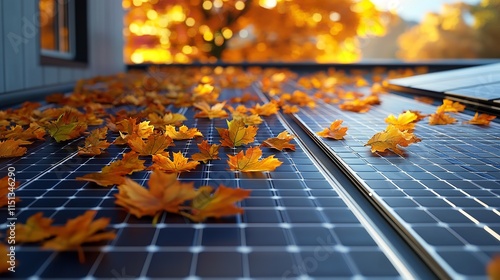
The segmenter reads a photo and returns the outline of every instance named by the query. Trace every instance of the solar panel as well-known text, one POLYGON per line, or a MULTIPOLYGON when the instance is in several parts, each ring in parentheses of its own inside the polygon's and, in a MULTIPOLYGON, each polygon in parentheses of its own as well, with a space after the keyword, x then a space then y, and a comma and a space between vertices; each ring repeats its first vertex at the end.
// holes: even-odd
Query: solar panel
MULTIPOLYGON (((153 278, 219 279, 224 278, 275 279, 303 277, 330 279, 334 277, 398 278, 408 273, 401 260, 394 259, 394 255, 368 225, 359 220, 353 207, 348 205, 336 190, 337 186, 323 174, 302 145, 298 143, 296 151, 275 152, 263 147, 264 156, 275 154, 283 163, 275 172, 245 173, 230 171, 223 155, 222 160, 200 165, 193 171, 180 174, 179 179, 188 182, 194 182, 197 187, 208 184, 214 187, 221 184, 231 187, 253 190, 251 196, 240 204, 246 211, 240 216, 208 220, 202 223, 193 223, 178 215, 163 214, 155 226, 150 218, 136 218, 114 204, 116 187, 104 188, 88 182, 76 181, 76 177, 98 171, 104 166, 121 157, 129 148, 112 145, 105 154, 89 158, 77 156, 76 152, 82 138, 58 144, 51 139, 30 146, 27 154, 21 158, 1 159, 0 173, 5 173, 9 167, 15 167, 17 180, 22 183, 16 195, 23 200, 17 204, 17 222, 25 222, 28 217, 40 211, 54 220, 54 224, 62 224, 90 209, 98 210, 97 217, 111 218, 110 227, 117 232, 116 240, 84 246, 85 262, 79 263, 76 252, 54 252, 40 249, 39 245, 23 244, 17 246, 16 255, 19 262, 16 272, 5 276, 25 278, 88 278, 92 279, 140 277, 153 278)), ((206 138, 216 144, 220 138, 215 128, 225 126, 225 120, 195 119, 193 108, 185 112, 188 127, 197 127, 206 138)), ((286 129, 285 124, 276 116, 270 116, 260 125, 255 144, 286 129)), ((180 151, 187 155, 197 152, 196 140, 177 141, 170 151, 180 151)), ((145 186, 150 171, 136 172, 130 177, 145 186)), ((238 95, 242 91, 224 90, 223 97, 238 95)), ((223 148, 221 154, 235 154, 239 149, 223 148)), ((8 214, 2 210, 0 218, 5 221, 8 214)), ((152 163, 148 157, 144 157, 147 165, 152 163)), ((116 135, 109 135, 111 142, 116 135)))

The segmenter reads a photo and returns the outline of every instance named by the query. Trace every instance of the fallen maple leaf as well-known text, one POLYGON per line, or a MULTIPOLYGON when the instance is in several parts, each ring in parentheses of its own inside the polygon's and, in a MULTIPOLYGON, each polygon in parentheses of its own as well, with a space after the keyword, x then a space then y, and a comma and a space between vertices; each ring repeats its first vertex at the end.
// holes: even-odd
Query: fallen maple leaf
POLYGON ((403 155, 403 151, 399 149, 398 145, 405 147, 413 143, 419 142, 421 140, 412 133, 400 130, 396 127, 392 125, 389 125, 386 130, 378 133, 373 136, 368 141, 364 146, 371 146, 371 152, 385 152, 386 150, 390 150, 399 155, 403 155))
POLYGON ((153 135, 154 131, 154 126, 150 125, 148 121, 144 121, 137 124, 137 120, 134 118, 129 118, 121 121, 116 124, 116 128, 119 132, 120 136, 114 141, 114 144, 119 145, 127 144, 129 137, 135 137, 133 138, 143 139, 147 138, 152 135, 153 135))
POLYGON ((218 157, 220 145, 214 144, 210 145, 207 140, 203 140, 200 144, 197 144, 198 147, 200 151, 200 153, 196 153, 191 156, 192 160, 198 161, 202 161, 205 163, 209 160, 221 159, 218 157))
POLYGON ((116 185, 120 184, 124 182, 124 176, 131 174, 134 172, 141 171, 145 169, 144 160, 140 160, 138 154, 133 151, 124 154, 122 159, 112 162, 110 165, 103 167, 100 173, 91 173, 87 174, 82 177, 77 177, 76 180, 93 182, 101 186, 109 186, 116 185))
POLYGON ((245 153, 242 149, 238 154, 234 156, 228 155, 229 159, 228 162, 230 169, 235 171, 250 172, 273 171, 283 163, 277 159, 272 155, 264 159, 260 159, 262 155, 262 150, 258 147, 249 147, 245 153))
POLYGON ((82 135, 86 131, 87 127, 87 123, 79 119, 79 115, 74 113, 73 111, 68 111, 59 116, 56 121, 51 121, 47 124, 45 128, 50 135, 58 142, 70 140, 78 137, 82 135))
POLYGON ((456 119, 445 113, 446 112, 440 111, 442 112, 437 112, 430 115, 429 120, 429 124, 434 125, 443 125, 452 124, 456 122, 456 119))
POLYGON ((283 113, 288 114, 297 113, 301 110, 295 105, 289 105, 287 104, 282 106, 283 113))
MULTIPOLYGON (((10 252, 9 247, 3 244, 0 244, 0 274, 7 272, 12 267, 10 264, 10 258, 9 254, 10 252)), ((17 261, 15 261, 14 262, 17 266, 17 261)))
POLYGON ((235 120, 241 120, 246 125, 258 125, 262 123, 263 121, 263 120, 259 115, 255 114, 249 115, 241 113, 237 113, 235 111, 232 115, 232 119, 235 120))
POLYGON ((413 121, 416 122, 418 122, 427 117, 428 116, 430 115, 426 114, 422 114, 421 111, 415 110, 406 110, 409 111, 417 116, 417 119, 413 121))
POLYGON ((290 144, 290 141, 293 140, 294 136, 290 134, 286 131, 283 131, 276 136, 278 137, 267 138, 269 139, 264 140, 261 146, 270 147, 275 149, 281 151, 284 149, 289 149, 295 151, 295 144, 290 144))
POLYGON ((277 113, 279 109, 278 105, 274 102, 269 102, 262 105, 258 104, 256 104, 252 109, 251 107, 250 111, 252 114, 256 114, 260 116, 269 116, 277 113))
POLYGON ((343 120, 336 120, 331 123, 329 128, 325 128, 323 131, 317 132, 317 136, 318 135, 322 137, 338 140, 344 139, 344 137, 347 133, 348 127, 342 127, 343 120))
POLYGON ((242 189, 233 189, 220 185, 214 193, 213 188, 209 186, 201 186, 191 204, 191 208, 189 213, 185 212, 181 212, 181 214, 196 222, 200 222, 210 217, 221 218, 219 217, 234 215, 243 213, 245 211, 234 204, 248 197, 251 191, 242 189))
POLYGON ((355 99, 351 101, 346 101, 342 104, 338 105, 341 110, 356 112, 360 113, 364 113, 369 111, 371 107, 370 104, 369 104, 362 100, 358 99, 355 99))
POLYGON ((207 118, 211 119, 220 118, 227 118, 228 114, 224 109, 226 102, 224 102, 218 103, 212 106, 210 106, 207 102, 203 101, 201 102, 197 102, 192 105, 202 111, 194 115, 195 118, 207 118))
POLYGON ((429 97, 421 96, 416 96, 415 95, 414 100, 427 104, 432 104, 434 103, 434 99, 429 97))
POLYGON ((465 105, 462 104, 458 102, 453 102, 452 100, 444 99, 443 102, 443 104, 438 107, 436 111, 437 112, 449 112, 456 113, 465 110, 465 105))
POLYGON ((184 115, 176 113, 167 113, 162 116, 159 115, 155 113, 150 113, 148 116, 151 125, 152 125, 157 129, 162 129, 167 125, 173 125, 178 126, 182 124, 187 119, 184 115))
POLYGON ((23 144, 23 140, 6 140, 4 141, 0 141, 0 158, 5 158, 18 157, 22 156, 27 152, 27 148, 19 146, 23 144))
POLYGON ((463 122, 466 124, 481 125, 486 126, 490 125, 490 122, 494 120, 496 117, 496 116, 485 114, 479 114, 477 111, 474 116, 471 120, 463 122))
POLYGON ((59 227, 52 227, 53 220, 51 218, 43 217, 43 212, 38 212, 28 218, 25 224, 20 224, 16 225, 16 242, 25 243, 42 241, 55 235, 57 230, 59 230, 59 227))
POLYGON ((183 125, 179 127, 178 131, 177 131, 175 126, 169 125, 168 124, 165 128, 165 134, 174 140, 182 140, 191 139, 198 136, 203 137, 203 134, 196 128, 188 128, 187 126, 183 125))
POLYGON ((405 113, 399 114, 397 118, 392 114, 389 115, 385 120, 386 123, 396 126, 399 130, 403 131, 405 130, 409 131, 413 131, 415 126, 415 121, 417 120, 418 116, 410 111, 406 111, 405 113))
POLYGON ((25 131, 22 126, 18 125, 12 127, 8 130, 0 132, 0 138, 15 140, 20 140, 27 141, 36 139, 40 140, 44 140, 44 137, 46 133, 45 130, 36 123, 30 123, 30 125, 25 131))
POLYGON ((220 141, 222 146, 231 147, 235 147, 247 144, 253 142, 255 137, 257 133, 258 128, 254 126, 246 126, 242 120, 234 120, 230 121, 226 120, 228 128, 227 129, 223 128, 216 128, 218 132, 222 139, 220 141))
POLYGON ((78 155, 92 156, 99 155, 106 149, 110 146, 110 143, 105 140, 107 135, 108 127, 101 127, 103 128, 98 128, 92 131, 88 137, 86 137, 84 147, 78 147, 78 155))
POLYGON ((188 161, 188 158, 183 156, 182 152, 172 153, 173 160, 168 157, 161 154, 153 155, 152 159, 154 163, 151 167, 151 169, 159 169, 168 173, 177 173, 187 171, 194 169, 199 165, 199 161, 188 161))
POLYGON ((19 186, 19 181, 16 181, 12 179, 15 177, 4 176, 6 177, 1 178, 0 181, 0 207, 2 207, 8 205, 9 201, 13 201, 18 202, 21 200, 16 196, 14 199, 9 199, 10 196, 12 196, 13 190, 17 189, 19 186))
POLYGON ((135 135, 128 138, 127 142, 131 149, 136 152, 140 155, 152 155, 165 152, 163 151, 170 146, 174 146, 173 141, 169 136, 161 134, 156 133, 149 136, 146 141, 135 135))
POLYGON ((162 210, 173 213, 179 213, 182 203, 195 197, 197 193, 193 186, 193 183, 182 183, 177 180, 177 174, 167 174, 160 171, 154 171, 151 175, 148 181, 149 190, 130 179, 126 178, 124 183, 118 186, 119 193, 115 195, 116 199, 115 203, 123 207, 129 212, 139 218, 143 216, 154 216, 156 221, 162 210))
POLYGON ((42 248, 47 249, 51 249, 57 251, 77 250, 78 252, 80 262, 84 263, 84 253, 81 246, 83 243, 103 241, 106 240, 113 240, 117 235, 113 232, 100 232, 108 226, 110 219, 108 218, 100 218, 94 221, 97 211, 93 210, 87 210, 84 214, 72 219, 68 220, 66 224, 58 229, 54 238, 44 242, 42 248))

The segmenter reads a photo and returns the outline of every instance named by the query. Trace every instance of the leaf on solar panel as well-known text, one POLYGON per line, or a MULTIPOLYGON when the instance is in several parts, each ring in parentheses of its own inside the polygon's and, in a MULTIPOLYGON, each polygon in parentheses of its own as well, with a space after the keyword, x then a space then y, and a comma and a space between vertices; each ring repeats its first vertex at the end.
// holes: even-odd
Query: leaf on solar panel
MULTIPOLYGON (((413 122, 418 122, 422 120, 428 116, 430 115, 426 114, 422 114, 422 112, 417 110, 406 110, 411 112, 417 116, 416 120, 413 122)), ((403 113, 405 112, 407 111, 403 111, 403 113)))
POLYGON ((28 218, 25 224, 20 223, 16 225, 16 242, 24 243, 37 242, 42 241, 55 235, 59 227, 52 226, 53 221, 51 218, 43 217, 43 212, 38 212, 28 218))
POLYGON ((331 123, 329 128, 325 128, 323 131, 317 132, 317 136, 318 135, 325 138, 329 138, 337 140, 342 140, 346 134, 349 127, 345 127, 341 126, 343 122, 343 120, 336 120, 331 123))
POLYGON ((214 192, 212 187, 208 186, 203 186, 198 189, 197 194, 193 199, 191 204, 191 208, 189 212, 181 212, 181 214, 196 222, 200 222, 210 217, 220 218, 221 217, 234 215, 244 213, 243 209, 234 204, 246 198, 250 195, 251 191, 242 189, 233 189, 220 185, 214 192))
POLYGON ((364 146, 371 146, 371 152, 384 152, 390 150, 399 155, 404 155, 404 152, 398 146, 406 147, 413 143, 422 141, 412 133, 406 131, 402 131, 393 125, 389 125, 386 130, 378 133, 373 136, 364 146))
POLYGON ((284 131, 280 133, 275 137, 269 138, 263 141, 262 145, 261 146, 274 148, 275 149, 281 151, 284 149, 289 149, 295 151, 295 144, 291 144, 290 141, 294 139, 294 136, 290 134, 286 131, 284 131))
POLYGON ((139 218, 143 216, 154 216, 154 224, 163 210, 172 213, 179 213, 181 206, 186 201, 194 198, 197 194, 192 183, 182 183, 177 180, 177 174, 173 173, 169 174, 156 170, 151 175, 148 182, 149 190, 129 178, 125 179, 124 183, 118 186, 119 193, 115 195, 116 199, 115 203, 123 207, 129 212, 139 218))
POLYGON ((116 130, 119 131, 120 136, 115 139, 114 144, 118 145, 122 145, 128 142, 129 137, 135 137, 141 139, 147 138, 153 134, 154 130, 154 126, 150 125, 150 121, 144 121, 137 124, 137 119, 133 118, 130 118, 123 120, 116 123, 116 130))
POLYGON ((222 118, 227 118, 228 114, 224 109, 226 102, 224 102, 218 103, 212 106, 210 106, 207 102, 203 101, 201 102, 197 102, 192 105, 201 111, 197 113, 193 116, 196 118, 207 118, 211 119, 222 118))
POLYGON ((136 152, 132 151, 131 152, 124 154, 122 159, 112 162, 108 165, 102 168, 101 173, 91 173, 87 174, 82 177, 77 177, 76 180, 93 182, 101 186, 110 186, 119 184, 123 183, 125 174, 126 175, 132 174, 134 172, 145 170, 144 161, 139 159, 139 156, 136 152))
POLYGON ((15 272, 15 268, 18 264, 18 260, 13 261, 13 267, 11 264, 9 253, 11 253, 9 246, 2 244, 0 244, 0 274, 8 271, 15 272))
POLYGON ((14 190, 18 188, 20 183, 17 181, 13 180, 14 177, 10 176, 6 176, 0 179, 0 207, 2 207, 8 205, 9 201, 13 201, 18 202, 20 201, 19 197, 16 196, 15 198, 9 198, 14 192, 14 190))
POLYGON ((409 131, 409 132, 414 130, 415 126, 415 121, 417 120, 418 116, 410 111, 406 111, 405 113, 399 114, 397 118, 392 114, 391 114, 384 120, 387 124, 396 126, 399 130, 403 131, 405 130, 409 131))
POLYGON ((242 120, 232 120, 230 121, 226 120, 228 128, 227 129, 223 128, 216 128, 218 132, 222 139, 220 141, 222 146, 229 147, 236 147, 254 142, 255 137, 257 133, 258 128, 254 126, 246 126, 242 120))
POLYGON ((437 112, 449 112, 454 113, 461 112, 465 110, 465 105, 462 104, 458 102, 453 102, 453 101, 448 99, 444 99, 443 102, 443 104, 438 107, 436 111, 437 112))
POLYGON ((107 218, 101 218, 94 220, 97 211, 93 210, 88 210, 83 214, 75 218, 69 220, 55 232, 55 237, 43 243, 42 248, 47 249, 51 249, 57 251, 77 250, 80 262, 83 263, 85 259, 84 253, 82 248, 82 244, 87 243, 109 240, 113 240, 117 235, 111 231, 103 231, 108 225, 111 219, 107 218))
POLYGON ((282 109, 283 113, 287 114, 298 113, 300 110, 298 106, 296 105, 290 105, 286 104, 282 106, 282 109))
POLYGON ((445 113, 446 112, 440 111, 442 112, 437 112, 430 115, 429 120, 429 124, 432 125, 443 125, 452 124, 456 122, 456 119, 454 118, 450 115, 445 113))
POLYGON ((91 131, 89 136, 86 137, 85 142, 83 147, 78 147, 78 155, 85 156, 92 156, 99 155, 110 146, 111 143, 107 142, 106 138, 108 129, 107 127, 101 127, 103 128, 98 128, 91 131))
POLYGON ((371 107, 370 104, 369 104, 364 101, 360 99, 355 99, 351 101, 344 101, 344 103, 340 104, 339 107, 341 110, 361 113, 365 113, 369 111, 371 107))
POLYGON ((152 156, 153 164, 150 168, 154 170, 158 169, 168 173, 178 173, 188 171, 194 169, 199 165, 199 161, 188 161, 188 158, 183 156, 182 152, 178 152, 176 153, 172 153, 172 159, 171 159, 163 154, 157 154, 152 156))
POLYGON ((279 109, 279 106, 274 102, 272 101, 267 103, 260 105, 262 104, 256 104, 252 109, 251 107, 250 111, 252 114, 256 114, 260 116, 268 116, 273 115, 277 113, 279 109))
POLYGON ((19 125, 13 126, 8 130, 0 131, 0 139, 4 139, 21 140, 26 141, 30 144, 29 140, 44 140, 44 135, 45 137, 46 131, 41 126, 36 123, 30 123, 29 127, 26 129, 19 125))
POLYGON ((500 278, 500 255, 495 255, 490 261, 487 266, 487 268, 486 268, 489 279, 494 280, 499 280, 500 278))
POLYGON ((485 114, 479 114, 477 111, 474 116, 471 120, 463 122, 466 124, 480 125, 485 126, 489 126, 492 120, 493 121, 496 117, 496 116, 485 114))
POLYGON ((165 152, 165 150, 170 146, 174 146, 172 138, 166 135, 157 133, 151 135, 145 140, 138 136, 134 135, 128 137, 127 142, 129 146, 132 150, 136 152, 140 155, 152 155, 165 152))
POLYGON ((231 170, 237 171, 248 172, 252 172, 273 171, 283 163, 274 157, 274 154, 261 160, 262 152, 259 147, 250 147, 245 151, 241 151, 234 156, 228 154, 229 160, 227 161, 231 170))
POLYGON ((220 145, 214 144, 210 145, 207 140, 203 140, 201 143, 197 144, 198 148, 200 152, 196 153, 191 156, 192 160, 198 161, 202 161, 205 163, 210 160, 213 160, 220 159, 219 155, 218 157, 220 145))
POLYGON ((188 128, 187 126, 183 125, 176 130, 176 127, 171 125, 167 125, 166 127, 165 125, 165 134, 174 140, 182 140, 191 139, 195 137, 203 137, 203 134, 196 128, 188 128))
POLYGON ((7 158, 18 157, 22 156, 27 152, 27 148, 23 147, 20 146, 24 144, 22 140, 6 140, 4 141, 0 141, 0 158, 7 158))
POLYGON ((45 127, 48 133, 58 142, 70 140, 76 138, 80 136, 85 132, 87 128, 87 124, 85 120, 80 117, 81 113, 76 113, 73 111, 67 111, 61 115, 54 121, 50 121, 45 127))
POLYGON ((174 113, 167 113, 162 116, 156 113, 151 113, 147 115, 151 125, 152 125, 157 129, 164 129, 166 125, 170 125, 179 126, 185 121, 188 119, 182 114, 174 113))

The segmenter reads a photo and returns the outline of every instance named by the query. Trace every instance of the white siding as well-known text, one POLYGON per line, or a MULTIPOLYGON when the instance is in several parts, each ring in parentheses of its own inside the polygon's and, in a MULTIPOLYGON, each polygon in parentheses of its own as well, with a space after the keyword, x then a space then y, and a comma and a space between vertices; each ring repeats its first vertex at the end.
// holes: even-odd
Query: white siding
POLYGON ((9 96, 9 93, 16 93, 45 87, 56 86, 75 82, 79 79, 88 78, 99 75, 108 75, 115 74, 124 70, 125 66, 123 62, 123 38, 122 34, 123 24, 123 12, 121 0, 88 0, 88 55, 89 62, 86 68, 81 68, 40 65, 40 42, 38 26, 38 8, 38 0, 0 0, 0 100, 2 95, 9 96), (12 45, 11 41, 18 44, 12 45), (36 29, 32 30, 33 24, 36 29))

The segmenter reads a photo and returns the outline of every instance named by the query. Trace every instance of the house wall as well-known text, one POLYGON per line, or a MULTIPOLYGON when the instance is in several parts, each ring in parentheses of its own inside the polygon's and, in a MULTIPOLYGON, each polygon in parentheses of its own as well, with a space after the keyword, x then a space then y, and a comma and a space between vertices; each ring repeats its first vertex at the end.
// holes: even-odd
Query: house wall
POLYGON ((45 92, 64 88, 68 88, 78 80, 95 76, 114 74, 125 70, 123 59, 123 12, 121 0, 88 0, 88 21, 89 61, 87 67, 67 67, 40 65, 39 58, 39 46, 40 42, 38 24, 38 0, 0 0, 0 107, 13 100, 19 100, 23 97, 32 98, 45 92))

